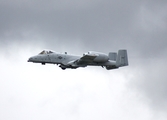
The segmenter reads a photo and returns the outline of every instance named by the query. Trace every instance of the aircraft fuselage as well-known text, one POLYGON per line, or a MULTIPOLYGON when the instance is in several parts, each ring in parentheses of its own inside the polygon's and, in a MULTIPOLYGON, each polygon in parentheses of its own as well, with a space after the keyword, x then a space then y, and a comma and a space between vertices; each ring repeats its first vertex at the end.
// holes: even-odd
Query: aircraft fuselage
POLYGON ((120 54, 118 57, 116 53, 110 53, 110 55, 107 55, 103 53, 95 52, 89 52, 82 55, 84 56, 79 56, 71 55, 64 53, 66 54, 57 53, 50 51, 43 51, 39 54, 35 56, 29 58, 28 62, 41 63, 43 65, 47 64, 45 63, 54 64, 59 64, 59 67, 63 68, 61 69, 72 68, 85 67, 89 65, 92 66, 102 66, 106 67, 107 70, 111 69, 115 69, 119 67, 128 65, 127 56, 127 54, 125 50, 121 50, 123 51, 122 55, 125 55, 122 57, 120 57, 120 54), (116 57, 117 59, 116 61, 116 57))

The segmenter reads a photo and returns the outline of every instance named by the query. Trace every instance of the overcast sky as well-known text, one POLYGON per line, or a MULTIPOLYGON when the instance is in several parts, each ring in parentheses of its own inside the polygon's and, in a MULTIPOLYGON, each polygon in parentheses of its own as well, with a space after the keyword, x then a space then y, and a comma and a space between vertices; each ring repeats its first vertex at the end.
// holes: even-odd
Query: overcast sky
POLYGON ((101 120, 167 120, 167 66, 166 62, 167 58, 167 0, 87 0, 49 0, 45 1, 39 0, 0 0, 0 91, 0 120, 47 120, 101 120), (70 54, 82 55, 85 52, 92 50, 106 53, 110 52, 116 52, 120 49, 128 49, 129 66, 120 68, 116 70, 112 70, 108 71, 100 67, 93 67, 81 68, 73 70, 69 69, 63 71, 55 65, 45 65, 29 63, 26 61, 29 57, 37 54, 44 49, 50 49, 59 52, 63 52, 67 51, 70 54))

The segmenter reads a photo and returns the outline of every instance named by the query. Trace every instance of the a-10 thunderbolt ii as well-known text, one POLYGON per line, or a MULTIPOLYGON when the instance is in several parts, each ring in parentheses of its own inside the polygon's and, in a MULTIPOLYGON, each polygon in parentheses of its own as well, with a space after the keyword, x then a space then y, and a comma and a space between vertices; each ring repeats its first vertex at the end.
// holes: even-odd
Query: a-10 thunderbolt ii
POLYGON ((63 53, 57 53, 53 51, 49 50, 44 50, 37 55, 29 58, 28 61, 29 62, 38 63, 42 63, 40 64, 44 65, 47 63, 51 64, 55 64, 60 65, 58 66, 64 70, 67 68, 70 68, 75 69, 80 67, 95 66, 100 66, 104 67, 108 70, 115 69, 120 68, 118 67, 128 66, 128 61, 127 50, 120 50, 119 49, 118 54, 114 52, 109 52, 109 54, 108 55, 103 53, 90 51, 86 53, 83 54, 83 56, 78 56, 67 54, 67 52, 63 53))

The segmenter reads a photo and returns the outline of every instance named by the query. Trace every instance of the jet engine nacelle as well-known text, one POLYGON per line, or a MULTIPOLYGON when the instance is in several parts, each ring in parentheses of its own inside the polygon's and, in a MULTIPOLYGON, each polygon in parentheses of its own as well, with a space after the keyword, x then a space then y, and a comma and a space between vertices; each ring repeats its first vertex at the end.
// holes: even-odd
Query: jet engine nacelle
POLYGON ((97 62, 107 62, 109 60, 109 56, 103 53, 95 52, 93 52, 91 51, 85 54, 92 56, 96 56, 94 60, 92 61, 97 62))

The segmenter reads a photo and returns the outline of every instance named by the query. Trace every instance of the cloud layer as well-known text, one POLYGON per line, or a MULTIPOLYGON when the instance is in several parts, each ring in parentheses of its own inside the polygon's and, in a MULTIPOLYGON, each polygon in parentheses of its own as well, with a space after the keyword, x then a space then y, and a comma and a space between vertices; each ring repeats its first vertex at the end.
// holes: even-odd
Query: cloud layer
POLYGON ((165 120, 167 117, 165 114, 167 111, 167 77, 166 73, 167 69, 166 61, 167 48, 166 50, 167 28, 167 7, 166 9, 167 1, 163 0, 139 0, 134 1, 130 0, 125 1, 121 0, 114 1, 110 0, 83 0, 79 1, 75 0, 68 0, 63 2, 58 0, 40 1, 34 1, 28 0, 20 1, 2 0, 0 3, 0 43, 1 65, 0 72, 2 73, 0 82, 1 82, 0 92, 1 100, 0 109, 1 113, 0 119, 46 119, 49 115, 51 119, 105 119, 114 119, 118 120, 125 119, 139 119, 152 120, 156 119, 165 120), (31 64, 26 62, 29 57, 39 52, 45 48, 52 49, 59 52, 67 51, 72 54, 82 55, 85 52, 91 50, 103 52, 116 51, 123 48, 128 50, 129 62, 130 66, 114 71, 106 71, 103 69, 95 67, 91 67, 84 69, 62 71, 54 66, 42 66, 35 64, 31 64))

